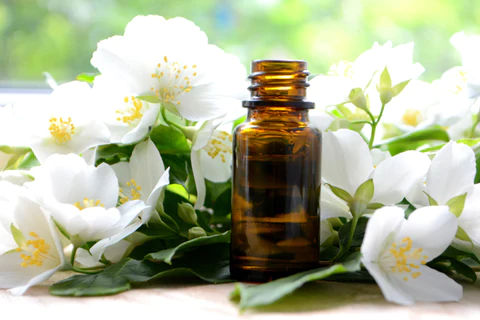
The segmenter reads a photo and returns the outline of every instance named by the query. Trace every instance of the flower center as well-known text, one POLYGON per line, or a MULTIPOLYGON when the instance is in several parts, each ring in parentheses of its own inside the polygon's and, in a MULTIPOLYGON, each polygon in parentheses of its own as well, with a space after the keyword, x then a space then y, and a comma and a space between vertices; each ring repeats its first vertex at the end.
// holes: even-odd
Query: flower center
POLYGON ((124 99, 126 106, 122 109, 116 110, 117 115, 118 113, 117 121, 119 121, 129 125, 135 125, 142 119, 143 115, 144 108, 142 101, 132 96, 129 98, 127 95, 124 99))
POLYGON ((220 156, 222 162, 226 162, 226 154, 232 154, 232 135, 224 131, 215 131, 212 136, 208 143, 204 148, 208 155, 213 159, 220 156))
POLYGON ((403 123, 414 127, 418 126, 418 125, 423 119, 421 112, 419 110, 411 109, 407 109, 403 115, 402 118, 403 123))
POLYGON ((48 120, 50 124, 49 129, 50 133, 54 141, 59 144, 64 144, 71 140, 73 134, 75 134, 75 127, 70 116, 67 121, 61 117, 59 118, 53 117, 48 120))
POLYGON ((329 76, 338 76, 347 78, 352 79, 354 74, 353 65, 354 64, 350 62, 345 60, 342 60, 337 63, 332 65, 329 70, 328 73, 329 76))
POLYGON ((467 81, 467 72, 463 70, 459 69, 453 76, 452 83, 453 81, 453 83, 450 89, 453 93, 458 94, 462 92, 466 87, 467 81))
POLYGON ((129 201, 134 200, 140 200, 141 196, 141 191, 142 189, 133 178, 130 180, 126 182, 127 188, 128 186, 130 190, 130 194, 123 192, 125 191, 121 188, 120 187, 119 194, 120 200, 119 200, 121 204, 123 204, 129 201))
POLYGON ((163 62, 156 65, 155 72, 151 74, 151 77, 159 80, 159 88, 150 87, 150 90, 154 92, 157 98, 161 99, 165 103, 170 103, 180 105, 180 101, 176 101, 178 95, 190 92, 192 88, 191 83, 192 78, 198 76, 196 71, 197 65, 190 66, 186 65, 181 66, 178 62, 169 62, 168 57, 164 56, 163 62))
POLYGON ((385 258, 387 263, 384 263, 384 267, 392 273, 405 273, 404 282, 409 280, 408 275, 413 279, 417 278, 422 274, 418 270, 420 269, 420 265, 425 265, 429 256, 423 255, 422 256, 423 248, 413 248, 413 242, 410 237, 405 237, 400 244, 393 243, 388 251, 385 254, 389 256, 385 258))
POLYGON ((21 248, 20 247, 15 250, 18 252, 27 252, 21 254, 20 257, 23 261, 19 265, 25 268, 29 266, 42 266, 44 261, 49 253, 50 247, 45 241, 45 240, 41 238, 34 232, 30 232, 29 235, 34 239, 26 241, 26 246, 21 248))
POLYGON ((84 198, 82 202, 79 201, 73 204, 76 207, 80 210, 84 210, 84 209, 93 207, 97 207, 99 206, 104 207, 104 204, 101 203, 101 200, 95 200, 87 198, 84 198))

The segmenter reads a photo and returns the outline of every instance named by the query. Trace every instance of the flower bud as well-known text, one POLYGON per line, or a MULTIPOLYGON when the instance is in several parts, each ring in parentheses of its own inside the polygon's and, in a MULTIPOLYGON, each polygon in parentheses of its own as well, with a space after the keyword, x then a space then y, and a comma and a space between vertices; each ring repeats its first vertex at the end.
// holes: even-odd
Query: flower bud
POLYGON ((190 240, 201 237, 206 236, 206 234, 205 230, 200 227, 196 226, 198 227, 193 227, 188 230, 188 239, 190 240))
POLYGON ((349 95, 349 98, 352 104, 353 104, 358 108, 362 109, 363 110, 367 110, 368 108, 367 101, 364 93, 362 89, 360 88, 355 88, 353 89, 352 89, 349 95))
POLYGON ((393 92, 392 88, 379 88, 380 98, 381 101, 384 105, 390 102, 394 96, 394 92, 393 92))
POLYGON ((197 223, 197 216, 195 210, 191 204, 187 203, 182 203, 178 204, 178 215, 185 223, 196 225, 197 223))

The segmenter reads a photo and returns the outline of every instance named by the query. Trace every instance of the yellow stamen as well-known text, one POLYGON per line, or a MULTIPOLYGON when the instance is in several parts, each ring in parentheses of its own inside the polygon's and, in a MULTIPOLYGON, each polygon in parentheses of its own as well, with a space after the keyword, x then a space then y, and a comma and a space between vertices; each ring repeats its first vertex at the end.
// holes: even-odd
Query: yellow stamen
POLYGON ((19 255, 22 261, 19 265, 25 268, 31 266, 42 266, 45 259, 46 259, 50 249, 50 246, 46 243, 45 239, 39 237, 39 235, 34 232, 30 232, 29 234, 34 240, 27 240, 25 245, 21 247, 15 249, 16 252, 26 252, 19 255))
POLYGON ((123 204, 129 201, 134 200, 139 200, 141 199, 141 195, 142 187, 139 185, 137 183, 133 178, 125 183, 130 189, 130 195, 124 193, 123 189, 120 189, 119 197, 120 199, 120 203, 123 204))
POLYGON ((418 126, 419 123, 423 121, 423 117, 420 111, 419 110, 411 109, 407 109, 403 115, 402 118, 403 123, 411 126, 414 127, 418 126))
POLYGON ((80 210, 83 210, 87 208, 96 207, 101 206, 99 207, 104 207, 104 204, 101 203, 101 200, 95 200, 87 198, 84 198, 82 202, 79 201, 73 204, 76 207, 80 210))
MULTIPOLYGON (((143 105, 142 101, 132 96, 131 98, 132 104, 127 106, 122 110, 117 110, 116 113, 120 115, 121 115, 121 117, 117 117, 117 120, 126 124, 134 124, 138 121, 143 117, 143 105)), ((128 101, 128 98, 126 96, 125 101, 128 101)))
POLYGON ((75 133, 75 127, 70 117, 65 121, 61 116, 58 120, 55 116, 49 119, 50 124, 49 129, 50 133, 54 141, 58 144, 64 144, 70 141, 72 137, 75 133))
POLYGON ((425 260, 421 260, 422 258, 427 259, 429 258, 426 255, 422 256, 423 248, 413 248, 413 242, 410 237, 406 237, 401 240, 401 244, 393 243, 388 251, 395 260, 395 265, 387 265, 388 270, 393 273, 406 273, 407 276, 403 278, 404 281, 408 281, 408 276, 409 275, 414 279, 418 278, 422 273, 417 271, 413 272, 413 270, 419 270, 421 265, 427 264, 425 260))

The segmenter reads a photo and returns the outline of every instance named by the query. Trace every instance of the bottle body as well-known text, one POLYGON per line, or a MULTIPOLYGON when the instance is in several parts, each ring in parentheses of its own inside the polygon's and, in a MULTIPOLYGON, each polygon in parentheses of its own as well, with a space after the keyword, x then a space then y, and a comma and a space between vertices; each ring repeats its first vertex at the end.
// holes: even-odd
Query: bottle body
POLYGON ((233 163, 231 269, 232 276, 238 280, 260 282, 267 281, 317 267, 319 258, 319 238, 321 169, 321 132, 308 124, 308 110, 289 106, 288 102, 273 102, 257 107, 250 107, 247 121, 236 128, 234 134, 233 163))

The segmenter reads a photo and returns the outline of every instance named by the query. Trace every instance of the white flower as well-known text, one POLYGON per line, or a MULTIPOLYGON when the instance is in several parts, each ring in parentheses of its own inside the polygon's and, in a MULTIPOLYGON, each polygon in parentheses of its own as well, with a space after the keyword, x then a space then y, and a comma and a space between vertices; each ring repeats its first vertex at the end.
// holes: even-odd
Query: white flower
POLYGON ((95 77, 93 90, 97 100, 101 102, 102 107, 99 113, 111 132, 111 143, 132 144, 144 138, 155 124, 160 110, 160 103, 152 103, 136 98, 136 93, 134 93, 124 83, 110 81, 108 77, 102 75, 95 77))
POLYGON ((353 196, 360 185, 373 178, 374 188, 374 195, 370 203, 378 203, 386 205, 391 205, 400 202, 415 184, 425 175, 430 163, 429 157, 419 152, 409 151, 387 158, 375 167, 373 163, 372 155, 366 143, 357 132, 343 129, 338 131, 324 133, 322 156, 322 177, 325 183, 344 190, 353 196))
POLYGON ((220 130, 216 130, 222 122, 223 118, 206 121, 196 131, 192 140, 191 158, 192 168, 197 190, 197 200, 195 204, 195 209, 199 209, 203 206, 206 194, 205 178, 214 182, 226 182, 231 176, 232 142, 232 135, 226 131, 220 130))
MULTIPOLYGON (((158 101, 170 111, 179 115, 188 120, 197 121, 213 119, 227 113, 229 109, 239 103, 238 99, 243 96, 246 88, 244 81, 246 75, 245 68, 236 57, 227 54, 214 45, 209 45, 206 35, 192 22, 182 18, 165 19, 159 16, 137 16, 127 26, 123 36, 115 36, 100 42, 91 62, 102 73, 103 81, 107 81, 124 94, 124 101, 112 100, 120 115, 118 121, 123 123, 123 116, 134 119, 133 125, 127 121, 133 131, 150 109, 142 107, 136 96, 149 96, 149 100, 158 101), (130 95, 134 95, 133 107, 130 95)), ((146 106, 150 105, 142 102, 146 106)))
POLYGON ((95 102, 92 98, 92 93, 90 87, 85 83, 76 81, 64 84, 56 88, 49 98, 48 105, 31 109, 32 113, 25 119, 27 123, 26 126, 30 136, 29 145, 37 158, 41 163, 45 161, 48 156, 54 154, 67 154, 71 153, 80 154, 92 147, 103 144, 109 143, 110 134, 105 124, 98 119, 95 102))
POLYGON ((466 196, 465 202, 463 208, 460 212, 453 212, 457 215, 459 231, 456 236, 453 245, 460 249, 473 252, 480 257, 480 215, 478 212, 480 208, 480 184, 474 185, 474 180, 476 172, 475 156, 473 150, 465 144, 458 144, 452 141, 445 145, 436 155, 432 161, 431 166, 427 173, 425 183, 419 183, 406 198, 416 207, 428 206, 430 203, 428 196, 439 205, 449 205, 454 198, 464 195, 466 196))
MULTIPOLYGON (((116 243, 105 248, 101 255, 107 260, 112 263, 116 263, 123 259, 131 250, 135 246, 130 242, 125 240, 121 240, 116 243)), ((83 266, 87 268, 99 266, 103 265, 98 259, 85 249, 80 248, 77 252, 75 260, 83 266)))
POLYGON ((141 200, 130 201, 117 208, 116 206, 119 193, 118 180, 112 168, 104 163, 97 167, 87 165, 83 159, 78 156, 72 154, 68 155, 53 155, 40 167, 34 169, 35 180, 26 185, 39 196, 45 208, 49 211, 64 234, 68 236, 76 248, 88 242, 101 240, 89 250, 98 259, 105 248, 116 243, 135 231, 142 223, 138 216, 146 207, 141 200))
MULTIPOLYGON (((447 129, 450 135, 459 138, 463 138, 463 131, 472 126, 472 117, 471 112, 473 101, 461 93, 461 89, 464 84, 459 76, 459 70, 452 68, 444 73, 440 79, 433 82, 432 84, 417 80, 411 81, 402 93, 396 97, 394 97, 385 109, 381 122, 385 124, 394 124, 399 134, 426 128, 433 125, 440 125, 447 129)), ((387 135, 392 133, 387 131, 387 135)))
POLYGON ((443 274, 425 265, 439 255, 450 245, 457 229, 457 223, 455 217, 445 205, 436 207, 426 207, 415 211, 405 221, 403 210, 397 207, 387 207, 377 210, 369 220, 361 248, 362 262, 379 286, 387 301, 407 305, 412 304, 416 301, 458 301, 463 295, 463 287, 443 274))
POLYGON ((148 207, 144 209, 141 218, 143 223, 147 223, 150 219, 163 189, 163 188, 169 184, 169 169, 165 170, 162 159, 158 150, 152 141, 150 139, 139 144, 135 147, 129 162, 121 162, 113 165, 112 167, 116 174, 120 184, 120 202, 123 204, 133 200, 142 200, 148 207))
POLYGON ((476 98, 480 96, 480 62, 478 58, 480 54, 480 35, 467 36, 464 32, 458 32, 451 37, 450 41, 453 46, 460 52, 462 59, 463 71, 462 75, 466 84, 466 94, 468 98, 476 98))
POLYGON ((377 73, 372 82, 371 87, 375 90, 379 80, 379 75, 386 66, 391 77, 393 86, 404 81, 417 78, 425 69, 418 63, 412 63, 413 49, 413 43, 405 44, 393 47, 390 41, 381 46, 376 42, 372 48, 361 54, 353 63, 346 61, 341 61, 331 67, 327 76, 323 75, 319 75, 310 81, 311 87, 309 90, 309 96, 314 94, 319 99, 313 99, 317 107, 323 107, 340 104, 349 101, 349 95, 351 90, 355 88, 365 88, 376 72, 377 73))
POLYGON ((25 123, 28 118, 28 112, 31 110, 23 106, 16 105, 15 108, 11 105, 7 105, 0 108, 0 146, 17 146, 27 146, 29 143, 29 138, 25 131, 25 123))
MULTIPOLYGON (((64 266, 65 262, 62 245, 56 229, 48 215, 39 204, 20 191, 15 197, 10 197, 9 201, 0 201, 0 220, 2 224, 0 228, 0 288, 12 288, 11 292, 16 295, 21 295, 30 287, 38 284, 50 278, 53 274, 64 266), (11 224, 5 229, 6 222, 11 224)), ((4 189, 7 183, 3 182, 0 189, 4 189)), ((10 189, 16 188, 11 184, 10 189)))

